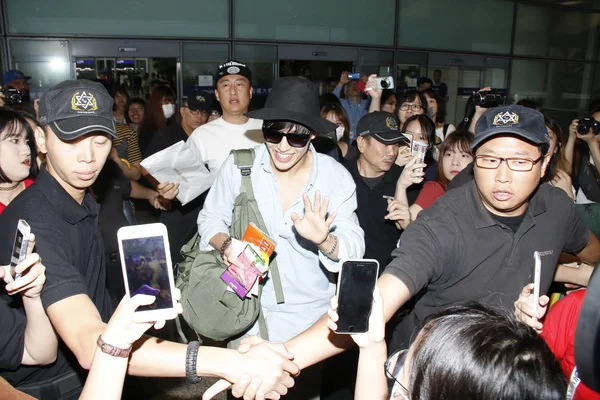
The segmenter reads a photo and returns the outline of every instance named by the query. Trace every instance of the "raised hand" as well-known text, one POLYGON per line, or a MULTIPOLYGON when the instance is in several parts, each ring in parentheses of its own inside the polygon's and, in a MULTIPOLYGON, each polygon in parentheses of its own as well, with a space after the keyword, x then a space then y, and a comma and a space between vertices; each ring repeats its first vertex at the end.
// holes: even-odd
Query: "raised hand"
POLYGON ((301 219, 296 212, 292 212, 291 218, 298 233, 304 238, 311 241, 317 245, 322 244, 327 238, 329 233, 329 229, 336 216, 336 211, 332 212, 327 219, 329 199, 327 196, 321 205, 321 192, 316 190, 314 198, 314 203, 311 203, 307 194, 303 193, 304 209, 304 215, 301 219))
POLYGON ((382 90, 378 89, 377 80, 376 82, 377 74, 373 74, 368 77, 367 85, 366 83, 365 89, 371 98, 377 99, 381 98, 382 94, 382 90))
MULTIPOLYGON (((107 343, 120 348, 128 348, 144 334, 149 328, 154 326, 155 329, 161 329, 165 324, 165 320, 142 322, 134 322, 134 313, 138 307, 152 304, 155 300, 155 296, 139 294, 130 298, 126 296, 122 299, 102 334, 102 339, 107 343)), ((173 312, 172 318, 176 318, 178 314, 182 314, 182 307, 180 303, 176 303, 176 308, 173 312)), ((176 289, 174 295, 176 300, 179 300, 181 295, 179 289, 176 289)))
MULTIPOLYGON (((373 294, 373 300, 371 313, 369 319, 369 327, 367 332, 350 335, 356 344, 361 348, 366 348, 372 345, 381 344, 385 338, 385 321, 383 313, 383 301, 377 285, 373 294)), ((328 313, 329 317, 328 326, 334 333, 337 329, 337 322, 339 319, 339 315, 337 314, 338 304, 337 296, 334 296, 331 300, 331 307, 328 313)))
POLYGON ((533 309, 531 305, 534 287, 534 283, 530 283, 523 288, 518 299, 514 304, 515 308, 515 314, 518 320, 530 326, 540 333, 544 325, 539 320, 545 315, 549 302, 548 296, 544 295, 539 297, 539 304, 536 309, 533 309))
POLYGON ((427 164, 423 163, 417 163, 417 157, 415 154, 411 159, 404 167, 400 177, 398 180, 397 185, 404 188, 407 188, 412 185, 421 183, 424 180, 425 174, 424 170, 427 164))

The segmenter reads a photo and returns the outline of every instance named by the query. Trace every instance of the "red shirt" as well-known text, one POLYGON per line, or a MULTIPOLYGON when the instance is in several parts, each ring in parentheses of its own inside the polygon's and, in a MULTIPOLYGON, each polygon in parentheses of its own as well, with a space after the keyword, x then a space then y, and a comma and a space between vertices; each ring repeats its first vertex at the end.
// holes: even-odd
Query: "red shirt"
MULTIPOLYGON (((34 180, 30 178, 28 178, 24 180, 25 186, 25 188, 27 188, 33 184, 34 180)), ((0 202, 0 214, 2 214, 6 207, 6 205, 5 204, 0 202)))
POLYGON ((445 194, 445 190, 441 184, 437 181, 427 181, 423 186, 416 200, 415 199, 415 204, 419 205, 423 210, 429 207, 440 197, 445 194))
MULTIPOLYGON (((543 323, 543 330, 541 334, 551 350, 560 363, 563 372, 569 380, 575 366, 575 358, 574 354, 575 346, 575 333, 580 312, 586 292, 586 290, 578 290, 568 295, 553 305, 550 309, 543 323)), ((600 394, 587 387, 583 382, 579 382, 573 400, 600 400, 600 394)))

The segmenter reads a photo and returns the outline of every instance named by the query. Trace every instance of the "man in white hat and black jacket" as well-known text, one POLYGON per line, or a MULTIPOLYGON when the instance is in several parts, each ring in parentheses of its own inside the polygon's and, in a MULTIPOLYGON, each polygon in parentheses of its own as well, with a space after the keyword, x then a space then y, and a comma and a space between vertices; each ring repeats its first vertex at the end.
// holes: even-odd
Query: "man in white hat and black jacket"
MULTIPOLYGON (((248 117, 263 120, 262 129, 265 143, 256 147, 251 176, 255 196, 269 235, 277 243, 276 256, 285 300, 284 304, 277 304, 272 279, 267 279, 262 292, 261 301, 270 340, 274 342, 285 342, 312 325, 328 310, 330 300, 335 291, 335 284, 330 278, 331 273, 339 272, 339 260, 346 258, 362 258, 364 251, 364 235, 355 213, 357 205, 355 183, 346 169, 329 156, 317 153, 311 143, 317 133, 325 134, 334 130, 335 125, 319 117, 319 97, 315 84, 298 76, 277 80, 263 109, 248 113, 248 117)), ((206 200, 198 219, 201 250, 223 249, 224 262, 234 264, 238 254, 233 254, 231 242, 238 240, 229 236, 233 205, 240 188, 241 176, 231 154, 222 166, 206 200)), ((303 384, 299 382, 286 398, 318 399, 320 374, 316 374, 303 384)), ((247 335, 258 334, 258 323, 247 331, 247 335)))

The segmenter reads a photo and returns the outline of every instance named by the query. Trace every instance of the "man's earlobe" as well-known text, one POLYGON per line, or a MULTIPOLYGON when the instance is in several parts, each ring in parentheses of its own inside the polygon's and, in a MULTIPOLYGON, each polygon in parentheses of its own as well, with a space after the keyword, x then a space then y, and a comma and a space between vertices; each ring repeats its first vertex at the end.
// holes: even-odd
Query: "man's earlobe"
POLYGON ((44 131, 41 127, 36 127, 36 128, 34 133, 36 142, 36 146, 39 152, 46 154, 47 153, 45 141, 46 137, 46 135, 44 131))

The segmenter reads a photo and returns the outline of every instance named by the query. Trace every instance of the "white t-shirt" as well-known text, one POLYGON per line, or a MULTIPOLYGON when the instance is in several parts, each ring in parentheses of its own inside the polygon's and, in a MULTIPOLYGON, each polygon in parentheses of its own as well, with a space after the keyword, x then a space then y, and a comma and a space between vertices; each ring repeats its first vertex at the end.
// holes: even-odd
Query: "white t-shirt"
POLYGON ((196 128, 190 136, 187 142, 193 150, 203 161, 214 160, 219 168, 230 153, 231 150, 252 148, 259 144, 264 143, 262 131, 262 120, 254 119, 250 119, 243 125, 232 124, 227 122, 221 117, 220 118, 196 128))

